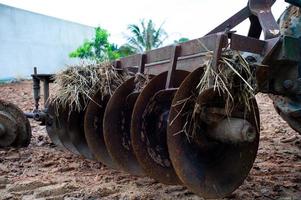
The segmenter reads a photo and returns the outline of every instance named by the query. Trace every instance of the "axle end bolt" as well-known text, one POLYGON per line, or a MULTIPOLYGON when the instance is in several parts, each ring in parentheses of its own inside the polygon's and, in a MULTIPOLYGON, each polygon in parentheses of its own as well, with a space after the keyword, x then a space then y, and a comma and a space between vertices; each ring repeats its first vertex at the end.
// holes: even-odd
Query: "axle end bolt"
POLYGON ((289 90, 293 88, 294 86, 294 82, 291 80, 286 80, 283 82, 283 86, 284 88, 289 90))

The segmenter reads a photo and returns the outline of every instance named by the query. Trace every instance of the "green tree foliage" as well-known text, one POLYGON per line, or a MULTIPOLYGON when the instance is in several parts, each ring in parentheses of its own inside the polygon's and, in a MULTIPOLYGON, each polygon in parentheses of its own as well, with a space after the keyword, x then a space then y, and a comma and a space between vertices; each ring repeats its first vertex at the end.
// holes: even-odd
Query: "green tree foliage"
POLYGON ((90 58, 94 56, 94 53, 92 51, 92 45, 90 41, 86 40, 85 40, 83 45, 78 48, 74 51, 69 54, 69 57, 73 58, 77 58, 86 59, 90 58))
POLYGON ((77 58, 95 60, 99 62, 114 60, 119 58, 131 55, 135 53, 140 53, 156 48, 160 47, 167 38, 167 34, 161 25, 158 30, 152 20, 147 21, 143 20, 138 25, 134 24, 130 24, 128 27, 130 34, 127 38, 127 44, 123 45, 119 47, 115 44, 109 42, 109 37, 110 35, 107 30, 103 29, 100 27, 95 28, 95 36, 90 40, 85 40, 83 44, 74 51, 68 55, 72 58, 77 58))
POLYGON ((127 42, 128 42, 127 46, 128 50, 129 50, 136 53, 142 53, 149 50, 160 47, 167 38, 167 34, 163 28, 162 27, 163 24, 157 29, 155 25, 152 20, 147 20, 147 22, 144 21, 146 20, 142 20, 141 19, 140 24, 130 24, 128 27, 129 32, 130 30, 130 34, 131 35, 127 36, 127 42))
POLYGON ((181 37, 183 38, 178 39, 180 40, 175 40, 174 43, 177 44, 189 41, 189 38, 181 37))
POLYGON ((110 34, 106 30, 101 28, 102 27, 98 27, 96 28, 95 29, 95 34, 94 38, 91 39, 93 40, 88 40, 84 41, 83 45, 78 48, 74 51, 69 54, 70 57, 73 58, 89 59, 94 60, 101 62, 109 60, 113 60, 118 58, 122 55, 119 52, 117 45, 113 44, 110 43, 108 39, 109 39, 110 34))
POLYGON ((136 53, 135 51, 132 47, 127 44, 120 46, 118 50, 119 53, 121 57, 125 57, 136 53))

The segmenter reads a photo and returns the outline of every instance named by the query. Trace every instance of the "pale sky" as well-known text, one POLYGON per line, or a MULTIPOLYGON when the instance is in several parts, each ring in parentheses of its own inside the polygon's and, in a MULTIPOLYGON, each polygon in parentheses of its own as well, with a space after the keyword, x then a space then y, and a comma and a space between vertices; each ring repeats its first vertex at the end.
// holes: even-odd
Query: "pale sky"
MULTIPOLYGON (((126 42, 125 37, 127 25, 133 23, 139 23, 139 19, 153 19, 157 26, 164 22, 164 28, 169 35, 169 42, 182 37, 187 37, 191 39, 199 38, 205 34, 241 9, 247 4, 247 0, 167 0, 75 0, 0 0, 0 3, 39 13, 92 26, 100 26, 108 30, 111 34, 111 41, 120 45, 126 42)), ((287 5, 283 0, 278 0, 273 8, 274 15, 278 18, 287 5)), ((247 22, 235 29, 241 34, 246 34, 248 30, 248 22, 247 22)))

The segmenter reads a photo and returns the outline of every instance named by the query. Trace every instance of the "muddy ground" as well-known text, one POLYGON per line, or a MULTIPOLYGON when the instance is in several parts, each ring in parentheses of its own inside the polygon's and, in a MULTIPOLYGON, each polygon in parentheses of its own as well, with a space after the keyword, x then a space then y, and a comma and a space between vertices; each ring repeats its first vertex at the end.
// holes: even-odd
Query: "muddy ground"
MULTIPOLYGON (((180 186, 166 186, 148 178, 140 178, 131 176, 125 173, 112 170, 107 168, 96 162, 86 160, 80 157, 67 152, 54 146, 48 137, 44 127, 39 126, 38 123, 31 121, 33 136, 31 144, 28 148, 20 149, 5 149, 0 150, 0 199, 186 199, 202 199, 180 186)), ((257 96, 261 117, 261 137, 260 146, 257 158, 253 168, 242 186, 226 199, 281 199, 286 200, 297 199, 301 199, 301 139, 300 135, 291 129, 276 113, 269 98, 263 94, 257 96)), ((8 100, 16 104, 25 111, 30 111, 33 107, 31 86, 31 82, 25 81, 26 82, 4 85, 0 85, 0 99, 8 100)))

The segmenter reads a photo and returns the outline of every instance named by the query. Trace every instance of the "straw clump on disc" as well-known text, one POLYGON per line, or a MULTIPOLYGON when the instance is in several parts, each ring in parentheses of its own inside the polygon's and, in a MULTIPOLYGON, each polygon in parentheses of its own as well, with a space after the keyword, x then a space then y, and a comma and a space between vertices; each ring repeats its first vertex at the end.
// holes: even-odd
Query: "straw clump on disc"
POLYGON ((55 75, 55 82, 58 87, 55 93, 51 96, 51 101, 55 101, 59 105, 65 108, 69 107, 69 111, 80 111, 84 110, 88 103, 92 99, 95 94, 99 92, 104 97, 108 95, 111 96, 118 86, 120 86, 129 76, 127 72, 122 70, 118 70, 109 63, 97 63, 87 64, 81 63, 83 64, 71 66, 55 75))
POLYGON ((149 83, 151 78, 148 74, 136 73, 135 76, 135 81, 134 79, 135 85, 135 91, 137 91, 138 92, 143 90, 145 86, 149 83))
MULTIPOLYGON (((181 116, 186 117, 186 122, 181 132, 187 135, 188 139, 192 139, 200 129, 200 120, 201 106, 196 101, 199 94, 208 89, 212 89, 217 92, 224 102, 224 108, 225 117, 229 117, 235 106, 239 105, 244 107, 246 113, 252 110, 252 105, 250 105, 250 100, 255 97, 256 91, 256 82, 255 73, 250 64, 240 53, 240 52, 227 49, 224 49, 221 57, 218 66, 212 66, 213 56, 213 52, 209 52, 206 56, 207 58, 203 66, 204 68, 204 73, 202 77, 200 77, 200 81, 190 97, 182 100, 173 105, 175 107, 180 106, 177 117, 181 116)), ((174 118, 171 123, 175 120, 174 118)))
POLYGON ((233 108, 234 104, 241 103, 245 105, 250 111, 250 105, 248 105, 249 100, 255 96, 256 88, 256 83, 255 72, 251 70, 250 63, 237 51, 225 50, 222 54, 219 64, 215 69, 212 65, 212 61, 213 57, 211 56, 205 64, 204 67, 205 71, 203 77, 201 77, 200 81, 197 87, 197 90, 199 94, 207 89, 212 88, 219 93, 219 95, 225 97, 225 111, 230 114, 233 108))

